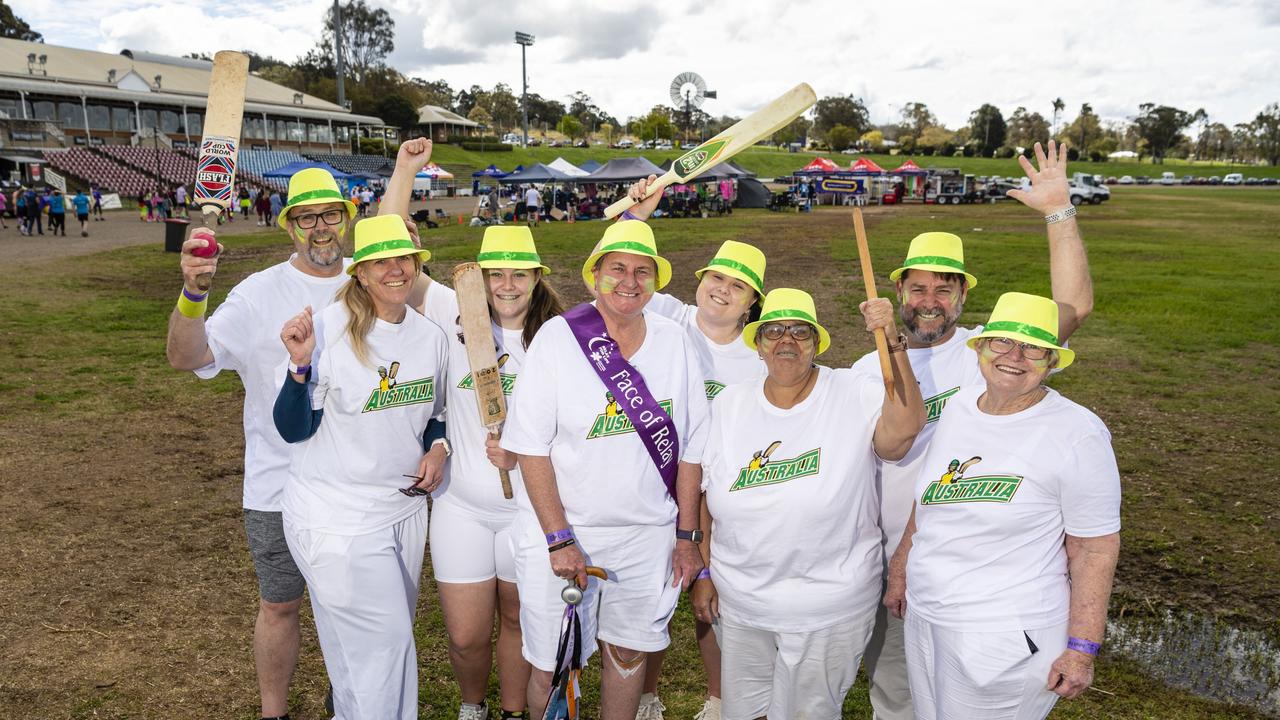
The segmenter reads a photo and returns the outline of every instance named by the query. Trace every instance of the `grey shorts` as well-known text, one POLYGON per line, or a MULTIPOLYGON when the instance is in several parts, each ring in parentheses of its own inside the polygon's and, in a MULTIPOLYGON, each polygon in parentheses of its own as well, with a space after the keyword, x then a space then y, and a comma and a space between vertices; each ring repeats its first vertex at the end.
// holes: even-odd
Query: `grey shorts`
POLYGON ((261 600, 274 603, 290 602, 301 598, 305 589, 305 581, 289 551, 283 531, 282 513, 244 509, 244 520, 246 533, 258 580, 261 600))

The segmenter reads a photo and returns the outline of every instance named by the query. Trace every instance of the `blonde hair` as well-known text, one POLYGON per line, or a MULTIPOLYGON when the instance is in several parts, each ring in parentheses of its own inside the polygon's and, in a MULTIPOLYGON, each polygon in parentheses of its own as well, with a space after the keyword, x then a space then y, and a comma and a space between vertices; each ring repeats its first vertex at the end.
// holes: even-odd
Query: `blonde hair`
MULTIPOLYGON (((374 302, 368 291, 360 282, 357 271, 353 272, 348 282, 341 287, 336 295, 336 300, 342 303, 348 312, 348 321, 345 329, 350 338, 350 344, 357 359, 362 365, 373 367, 369 360, 369 349, 366 337, 372 329, 377 316, 374 302)), ((414 269, 413 278, 416 282, 422 270, 422 262, 417 254, 412 255, 414 269)))

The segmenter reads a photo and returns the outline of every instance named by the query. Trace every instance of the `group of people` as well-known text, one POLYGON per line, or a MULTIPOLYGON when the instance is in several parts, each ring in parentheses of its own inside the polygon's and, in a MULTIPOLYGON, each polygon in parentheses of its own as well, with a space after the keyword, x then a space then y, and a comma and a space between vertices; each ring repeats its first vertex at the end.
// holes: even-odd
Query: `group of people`
POLYGON ((430 157, 430 140, 404 143, 377 216, 355 222, 358 211, 321 169, 295 174, 279 221, 296 254, 238 284, 206 322, 208 277, 219 261, 193 255, 203 238, 188 239, 181 258, 184 287, 169 322, 168 361, 205 378, 233 369, 245 383, 245 525, 262 596, 254 642, 264 718, 287 717, 288 684, 298 653, 298 610, 308 588, 338 718, 416 718, 419 684, 413 626, 426 548, 430 548, 464 720, 486 719, 494 620, 501 718, 542 717, 558 669, 565 586, 578 586, 582 663, 599 648, 602 719, 661 718, 657 687, 677 600, 689 590, 708 689, 699 719, 836 718, 864 660, 877 718, 1044 718, 1059 697, 1073 698, 1089 687, 1119 547, 1119 477, 1106 428, 1096 416, 1043 384, 1075 360, 1067 341, 1093 308, 1085 250, 1067 194, 1065 148, 1036 146, 1037 164, 1022 160, 1031 188, 1011 195, 1046 217, 1053 299, 1013 291, 1001 295, 987 324, 970 330, 957 324, 976 277, 966 268, 962 239, 940 231, 917 236, 892 274, 899 308, 883 297, 859 305, 866 329, 886 337, 886 357, 871 353, 847 369, 816 364, 832 343, 812 295, 798 288, 766 288, 766 257, 752 244, 727 240, 700 270, 694 305, 660 292, 674 274, 647 222, 661 196, 643 197, 653 176, 628 188, 635 205, 607 229, 578 271, 594 301, 565 309, 527 227, 488 227, 476 258, 486 280, 491 333, 466 337, 455 292, 423 272, 429 256, 406 217, 413 176, 430 157), (466 346, 492 342, 510 415, 499 438, 481 426, 466 346), (502 496, 498 471, 509 472, 515 498, 502 496))
POLYGON ((69 198, 57 188, 48 188, 46 192, 38 192, 35 188, 19 187, 10 196, 0 192, 0 227, 8 228, 3 219, 8 201, 12 202, 20 234, 25 235, 44 235, 45 219, 51 235, 66 236, 66 216, 69 211, 74 212, 80 225, 80 236, 88 236, 87 225, 91 210, 95 215, 95 220, 102 219, 101 195, 95 186, 92 200, 82 189, 69 198))
POLYGON ((140 193, 136 200, 140 222, 162 222, 171 218, 188 218, 188 208, 190 196, 184 184, 173 186, 158 188, 140 193))
MULTIPOLYGON (((243 219, 247 220, 251 214, 256 215, 256 225, 264 227, 272 226, 283 207, 284 201, 279 190, 269 187, 250 187, 242 184, 237 191, 236 205, 243 219)), ((183 205, 183 215, 185 218, 185 199, 183 205)), ((185 198, 185 187, 181 188, 183 192, 185 198)), ((230 211, 227 218, 230 219, 230 211)))

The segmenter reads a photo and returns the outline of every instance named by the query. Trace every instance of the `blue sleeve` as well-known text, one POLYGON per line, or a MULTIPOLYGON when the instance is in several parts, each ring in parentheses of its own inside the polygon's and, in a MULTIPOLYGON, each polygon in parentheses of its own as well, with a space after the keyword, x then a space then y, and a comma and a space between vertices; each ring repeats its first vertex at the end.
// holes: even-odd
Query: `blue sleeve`
POLYGON ((310 438, 320 426, 324 411, 312 409, 307 384, 298 382, 289 374, 282 386, 273 408, 273 419, 276 427, 282 438, 288 443, 296 443, 310 438))
POLYGON ((429 420, 423 435, 423 445, 425 450, 430 450, 432 444, 435 440, 444 438, 446 435, 446 422, 432 418, 429 420))

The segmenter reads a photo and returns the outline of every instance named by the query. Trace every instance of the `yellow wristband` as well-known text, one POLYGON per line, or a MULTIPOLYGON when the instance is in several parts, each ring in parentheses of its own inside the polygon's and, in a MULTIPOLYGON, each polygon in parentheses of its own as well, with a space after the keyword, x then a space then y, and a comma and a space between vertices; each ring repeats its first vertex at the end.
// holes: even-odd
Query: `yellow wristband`
POLYGON ((183 316, 194 319, 199 319, 204 317, 207 311, 207 294, 198 301, 193 301, 184 288, 177 301, 177 309, 183 316))

